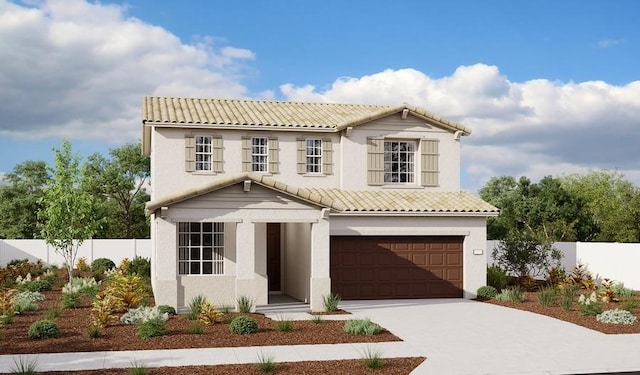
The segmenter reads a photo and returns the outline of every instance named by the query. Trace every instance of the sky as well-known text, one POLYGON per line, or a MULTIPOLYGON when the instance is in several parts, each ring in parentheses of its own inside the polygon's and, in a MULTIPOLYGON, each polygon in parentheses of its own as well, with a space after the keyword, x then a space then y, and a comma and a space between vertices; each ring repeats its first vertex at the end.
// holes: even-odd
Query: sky
POLYGON ((604 169, 618 172, 640 186, 640 25, 640 0, 547 0, 437 1, 425 0, 297 0, 193 1, 135 0, 125 1, 46 0, 0 1, 0 178, 24 160, 43 160, 52 164, 53 150, 66 138, 72 141, 74 151, 85 157, 96 152, 107 155, 109 150, 140 139, 142 97, 149 95, 379 104, 396 105, 405 102, 419 106, 471 128, 473 134, 462 139, 461 189, 475 193, 493 176, 526 176, 535 181, 547 175, 558 176, 604 169))

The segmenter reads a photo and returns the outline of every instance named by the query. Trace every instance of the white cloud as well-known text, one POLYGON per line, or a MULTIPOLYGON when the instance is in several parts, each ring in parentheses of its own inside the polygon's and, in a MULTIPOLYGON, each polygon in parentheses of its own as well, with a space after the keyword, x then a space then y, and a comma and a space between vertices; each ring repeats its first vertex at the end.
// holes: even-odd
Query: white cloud
POLYGON ((36 2, 34 6, 24 6, 0 0, 0 113, 4 114, 0 128, 0 136, 29 137, 65 136, 75 139, 101 139, 113 142, 134 141, 139 138, 140 106, 144 95, 243 97, 247 95, 247 90, 240 82, 245 62, 255 58, 252 51, 220 44, 210 37, 204 37, 191 44, 182 41, 164 29, 128 16, 125 6, 88 3, 83 0, 52 0, 36 2))
POLYGON ((389 70, 357 78, 339 78, 324 92, 310 86, 281 85, 281 92, 288 100, 388 104, 411 103, 467 125, 474 130, 470 138, 463 138, 462 156, 464 189, 475 191, 491 177, 505 175, 526 176, 536 180, 546 175, 579 173, 602 168, 619 171, 640 185, 640 165, 636 162, 640 140, 640 80, 619 86, 600 81, 580 82, 554 82, 542 79, 520 82, 509 81, 495 66, 477 64, 470 66, 461 66, 448 77, 434 78, 414 69, 389 70))
POLYGON ((624 43, 626 39, 604 39, 599 41, 598 40, 597 46, 600 48, 610 48, 624 43))

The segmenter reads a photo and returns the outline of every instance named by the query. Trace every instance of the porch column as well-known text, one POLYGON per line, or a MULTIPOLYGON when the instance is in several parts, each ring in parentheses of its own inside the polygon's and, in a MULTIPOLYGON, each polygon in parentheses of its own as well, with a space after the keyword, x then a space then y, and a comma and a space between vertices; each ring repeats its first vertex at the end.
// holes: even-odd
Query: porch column
POLYGON ((256 238, 255 224, 245 219, 236 225, 236 231, 236 307, 237 309, 237 299, 240 297, 247 297, 254 301, 254 306, 259 305, 266 304, 267 294, 261 292, 261 282, 256 277, 255 271, 256 265, 256 254, 255 250, 256 238))
POLYGON ((153 288, 155 300, 158 305, 166 304, 177 309, 180 299, 178 287, 177 260, 177 236, 176 223, 173 223, 154 215, 151 220, 152 230, 152 259, 153 271, 152 275, 153 283, 153 288))
POLYGON ((330 266, 330 229, 329 220, 321 217, 316 223, 312 223, 311 228, 311 267, 310 290, 310 307, 312 311, 323 311, 323 297, 331 293, 330 266))

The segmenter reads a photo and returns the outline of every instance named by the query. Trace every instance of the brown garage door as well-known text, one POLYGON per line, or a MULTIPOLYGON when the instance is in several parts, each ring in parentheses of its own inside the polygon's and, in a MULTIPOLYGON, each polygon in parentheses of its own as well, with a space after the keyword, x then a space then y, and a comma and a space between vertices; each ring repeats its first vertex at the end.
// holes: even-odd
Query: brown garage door
POLYGON ((344 300, 363 299, 435 298, 457 298, 462 297, 463 268, 462 263, 463 238, 434 236, 421 237, 409 236, 331 236, 331 272, 332 292, 339 294, 344 300))

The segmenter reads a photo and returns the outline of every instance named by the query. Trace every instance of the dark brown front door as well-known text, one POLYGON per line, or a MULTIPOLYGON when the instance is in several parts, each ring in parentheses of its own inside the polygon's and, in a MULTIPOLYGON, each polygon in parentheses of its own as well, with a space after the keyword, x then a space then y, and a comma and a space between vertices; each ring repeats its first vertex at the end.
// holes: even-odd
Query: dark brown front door
POLYGON ((363 299, 437 298, 463 297, 463 237, 421 236, 331 236, 331 274, 332 292, 339 294, 344 300, 363 299))
POLYGON ((281 277, 281 265, 280 232, 280 223, 267 223, 267 264, 268 286, 268 291, 280 291, 281 287, 280 283, 281 277))

